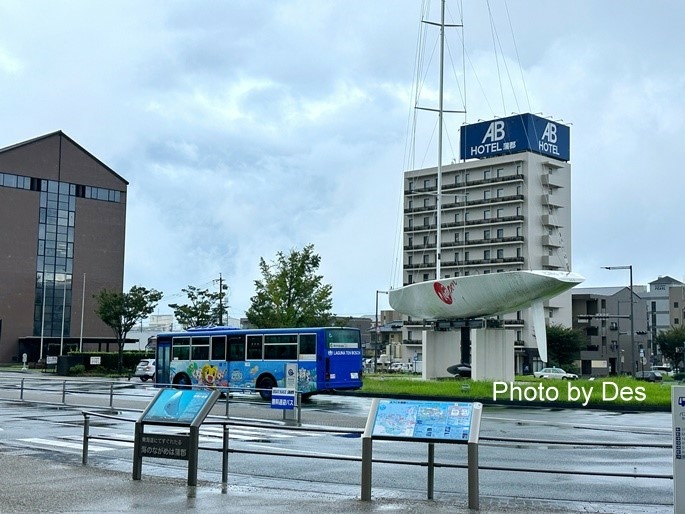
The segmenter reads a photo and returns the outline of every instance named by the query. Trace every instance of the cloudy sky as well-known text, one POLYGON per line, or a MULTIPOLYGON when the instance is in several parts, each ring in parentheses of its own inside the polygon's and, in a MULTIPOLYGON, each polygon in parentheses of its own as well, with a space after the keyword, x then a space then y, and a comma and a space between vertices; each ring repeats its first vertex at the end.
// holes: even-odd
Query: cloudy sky
MULTIPOLYGON (((408 164, 406 145, 422 2, 418 0, 293 0, 173 1, 3 0, 0 4, 0 148, 60 129, 129 181, 125 288, 138 284, 165 292, 158 312, 168 313, 167 303, 184 300, 177 295, 187 284, 211 288, 221 272, 230 288, 230 315, 240 317, 249 306, 261 256, 272 261, 277 253, 313 243, 322 260, 321 272, 333 288, 333 309, 336 314, 359 315, 374 313, 376 292, 399 284, 399 237, 402 172, 408 164)), ((586 286, 627 285, 627 273, 600 270, 600 266, 633 264, 635 284, 644 284, 664 274, 682 280, 685 274, 683 182, 679 153, 685 126, 684 3, 677 0, 645 2, 494 0, 465 3, 464 53, 458 35, 451 36, 448 75, 466 73, 466 120, 470 122, 518 112, 534 112, 570 123, 573 200, 572 269, 586 277, 586 286)), ((435 166, 436 155, 417 144, 416 166, 435 166)), ((448 84, 448 108, 461 109, 464 91, 448 84)), ((448 140, 456 144, 463 117, 448 119, 448 140)), ((431 121, 419 123, 418 141, 431 139, 431 121)), ((457 22, 461 18, 458 2, 449 1, 447 18, 457 22)), ((458 158, 458 147, 446 144, 445 159, 458 158)), ((432 2, 430 19, 438 20, 438 1, 432 2)), ((437 33, 427 36, 429 55, 437 33)))

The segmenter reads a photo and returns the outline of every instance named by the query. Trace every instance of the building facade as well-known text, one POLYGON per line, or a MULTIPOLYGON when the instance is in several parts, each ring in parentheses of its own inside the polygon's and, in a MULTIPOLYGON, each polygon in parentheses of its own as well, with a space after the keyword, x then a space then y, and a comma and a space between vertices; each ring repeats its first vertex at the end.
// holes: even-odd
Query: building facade
POLYGON ((574 288, 572 297, 573 315, 573 327, 582 331, 586 338, 585 346, 581 348, 581 374, 585 376, 603 376, 619 374, 634 374, 637 370, 649 369, 654 362, 654 355, 650 341, 648 306, 648 301, 633 290, 632 321, 631 317, 631 291, 629 287, 598 287, 594 288, 574 288), (631 329, 634 334, 631 338, 631 329))
POLYGON ((123 285, 127 181, 59 130, 0 150, 0 238, 0 285, 0 362, 21 361, 25 352, 30 363, 40 358, 64 354, 84 343, 101 343, 112 336, 112 331, 97 316, 95 295, 103 289, 122 291, 123 285))
MULTIPOLYGON (((675 316, 673 311, 677 312, 677 308, 672 307, 673 303, 670 297, 670 290, 674 289, 675 300, 677 303, 677 289, 684 287, 683 283, 669 276, 659 276, 657 279, 649 283, 649 290, 642 295, 648 303, 648 312, 650 324, 650 330, 651 340, 655 346, 657 334, 662 331, 668 330, 672 327, 675 316)), ((655 355, 657 355, 658 349, 654 348, 655 355)))
MULTIPOLYGON (((436 279, 437 245, 437 200, 440 193, 441 221, 440 278, 532 269, 571 270, 571 165, 567 162, 529 151, 442 166, 442 191, 437 191, 437 167, 407 171, 404 176, 404 246, 403 284, 436 279)), ((540 365, 528 310, 498 317, 507 329, 507 337, 515 343, 515 371, 520 374, 527 365, 531 370, 540 365)), ((549 323, 571 325, 571 293, 567 292, 545 303, 545 314, 549 323)), ((424 320, 407 321, 405 341, 407 345, 420 347, 424 320)))

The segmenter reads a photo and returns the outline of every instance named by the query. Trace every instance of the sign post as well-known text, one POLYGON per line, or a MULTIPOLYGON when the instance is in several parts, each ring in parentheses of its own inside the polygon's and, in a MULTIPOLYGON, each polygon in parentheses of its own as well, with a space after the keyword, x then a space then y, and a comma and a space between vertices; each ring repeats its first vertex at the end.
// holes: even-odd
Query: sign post
POLYGON ((199 427, 209 413, 220 395, 219 391, 162 389, 156 395, 136 423, 134 437, 133 480, 141 480, 143 457, 149 457, 184 460, 188 461, 188 486, 197 486, 197 469, 199 437, 199 427), (183 435, 173 435, 145 431, 145 425, 183 427, 188 429, 188 433, 183 435))
POLYGON ((685 386, 672 386, 672 415, 673 437, 673 478, 674 500, 674 514, 685 514, 685 449, 684 445, 685 441, 685 386))
POLYGON ((428 443, 428 457, 427 498, 433 500, 434 462, 434 443, 468 444, 468 490, 469 508, 477 510, 479 505, 478 470, 478 443, 482 410, 482 404, 478 403, 385 399, 373 399, 362 440, 362 457, 361 500, 371 501, 372 465, 372 457, 373 439, 428 443))

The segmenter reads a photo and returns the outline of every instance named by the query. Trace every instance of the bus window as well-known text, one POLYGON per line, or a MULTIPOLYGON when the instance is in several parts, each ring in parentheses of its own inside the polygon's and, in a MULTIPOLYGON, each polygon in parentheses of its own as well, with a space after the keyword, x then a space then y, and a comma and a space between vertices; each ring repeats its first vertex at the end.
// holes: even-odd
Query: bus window
POLYGON ((262 360, 262 335, 255 336, 247 335, 247 360, 262 360))
POLYGON ((183 361, 187 361, 190 356, 190 346, 185 345, 181 345, 177 346, 174 343, 173 354, 173 358, 179 360, 183 361))
POLYGON ((297 345, 289 345, 264 345, 264 360, 297 360, 297 345))
POLYGON ((297 334, 286 334, 284 335, 266 335, 264 339, 264 360, 293 360, 297 359, 297 334))
POLYGON ((209 360, 209 337, 192 337, 192 349, 191 354, 193 360, 209 360))
POLYGON ((301 334, 299 337, 299 351, 300 355, 316 355, 316 334, 301 334))
POLYGON ((245 361, 245 335, 228 335, 229 361, 245 361))
POLYGON ((192 345, 192 360, 209 360, 209 345, 204 345, 200 346, 192 345))
POLYGON ((211 360, 226 360, 226 336, 215 336, 211 338, 211 360))
POLYGON ((180 360, 188 360, 190 355, 190 339, 185 337, 181 337, 177 338, 173 338, 172 344, 173 346, 173 351, 172 353, 173 359, 180 360))

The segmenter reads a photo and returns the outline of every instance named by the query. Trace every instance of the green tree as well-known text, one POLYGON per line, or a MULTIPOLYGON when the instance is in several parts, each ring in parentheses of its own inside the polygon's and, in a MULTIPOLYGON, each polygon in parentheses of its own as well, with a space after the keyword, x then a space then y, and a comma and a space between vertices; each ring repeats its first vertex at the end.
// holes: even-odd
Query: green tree
POLYGON ((317 273, 321 260, 320 256, 314 253, 314 246, 311 244, 304 247, 303 251, 292 250, 287 255, 278 251, 276 261, 269 264, 260 257, 260 268, 263 279, 255 281, 256 294, 251 299, 251 305, 246 314, 250 323, 259 328, 322 326, 328 325, 332 317, 330 310, 332 306, 332 285, 323 284, 323 277, 317 273))
POLYGON ((115 292, 103 289, 98 295, 94 295, 98 304, 96 311, 101 320, 113 330, 118 347, 118 372, 122 373, 123 354, 124 344, 128 333, 137 323, 151 314, 162 297, 162 293, 153 289, 149 290, 141 286, 133 286, 128 293, 115 292))
POLYGON ((182 290, 188 298, 191 304, 169 304, 169 307, 173 309, 175 318, 183 327, 187 328, 213 325, 216 324, 221 325, 223 316, 224 309, 223 300, 226 293, 222 289, 218 292, 211 292, 206 289, 201 289, 190 285, 182 290))
POLYGON ((683 347, 685 344, 685 325, 680 325, 677 327, 672 326, 669 330, 660 331, 657 335, 656 342, 662 354, 668 361, 672 363, 673 367, 678 366, 684 357, 683 351, 683 347))
POLYGON ((552 324, 547 327, 547 343, 548 347, 549 361, 557 364, 561 367, 571 368, 575 368, 575 361, 579 359, 581 347, 585 344, 585 338, 582 331, 557 324, 552 324))

